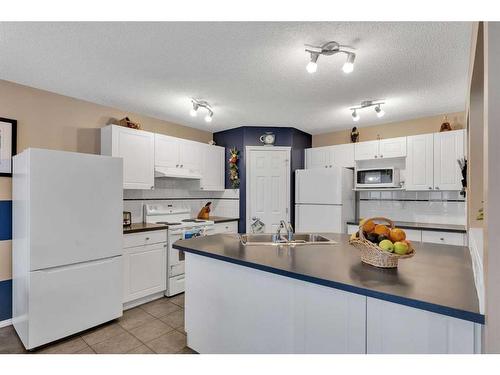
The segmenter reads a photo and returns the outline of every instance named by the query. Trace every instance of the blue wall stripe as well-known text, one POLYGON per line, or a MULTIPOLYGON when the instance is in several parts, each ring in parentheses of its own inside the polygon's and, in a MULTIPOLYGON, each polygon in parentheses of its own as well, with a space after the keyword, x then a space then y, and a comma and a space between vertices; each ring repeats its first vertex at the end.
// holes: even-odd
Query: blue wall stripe
POLYGON ((0 282, 0 321, 11 319, 12 315, 12 280, 6 280, 0 282))
POLYGON ((0 203, 0 240, 12 240, 12 201, 8 200, 2 200, 0 203))

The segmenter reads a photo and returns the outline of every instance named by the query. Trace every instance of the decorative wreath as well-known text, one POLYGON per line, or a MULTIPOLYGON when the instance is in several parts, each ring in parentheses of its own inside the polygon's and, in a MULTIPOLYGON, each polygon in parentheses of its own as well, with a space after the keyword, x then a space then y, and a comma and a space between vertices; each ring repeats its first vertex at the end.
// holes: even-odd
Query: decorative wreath
POLYGON ((239 151, 235 148, 237 147, 234 147, 230 149, 229 170, 229 178, 231 182, 232 188, 235 189, 239 187, 240 185, 240 181, 238 169, 239 169, 237 165, 239 158, 239 151))

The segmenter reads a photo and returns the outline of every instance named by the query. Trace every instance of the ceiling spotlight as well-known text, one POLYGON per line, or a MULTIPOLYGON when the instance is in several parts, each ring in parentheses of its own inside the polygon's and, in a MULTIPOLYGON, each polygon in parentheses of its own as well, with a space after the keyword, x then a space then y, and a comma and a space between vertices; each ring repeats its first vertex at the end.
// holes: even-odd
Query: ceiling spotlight
POLYGON ((385 113, 383 109, 382 110, 379 103, 375 108, 375 112, 376 112, 378 118, 384 117, 385 113))
POLYGON ((328 56, 336 54, 341 53, 347 54, 347 59, 343 66, 343 70, 345 73, 349 73, 353 71, 354 67, 355 53, 351 51, 353 47, 341 45, 335 41, 331 41, 320 46, 305 45, 305 51, 310 53, 310 62, 307 64, 306 69, 309 73, 313 73, 317 71, 317 60, 320 55, 328 56))
POLYGON ((352 72, 354 69, 354 64, 355 54, 351 53, 348 53, 347 59, 343 66, 343 72, 347 74, 352 72))
POLYGON ((348 108, 352 111, 352 115, 353 121, 357 122, 361 119, 357 112, 358 110, 366 108, 375 106, 375 111, 377 115, 379 118, 383 117, 385 113, 381 107, 381 105, 385 104, 385 102, 380 100, 366 100, 361 102, 359 106, 348 108))
POLYGON ((355 109, 352 113, 352 118, 354 122, 358 122, 360 120, 360 116, 358 115, 356 110, 355 109))
POLYGON ((317 60, 319 56, 317 53, 311 53, 311 59, 309 63, 307 64, 306 69, 311 74, 316 72, 317 70, 317 60))
POLYGON ((207 112, 206 116, 204 118, 207 123, 212 122, 213 117, 214 113, 212 108, 209 104, 209 103, 203 100, 199 100, 197 99, 191 98, 192 105, 192 109, 190 111, 190 115, 196 118, 198 109, 201 108, 205 109, 207 112))

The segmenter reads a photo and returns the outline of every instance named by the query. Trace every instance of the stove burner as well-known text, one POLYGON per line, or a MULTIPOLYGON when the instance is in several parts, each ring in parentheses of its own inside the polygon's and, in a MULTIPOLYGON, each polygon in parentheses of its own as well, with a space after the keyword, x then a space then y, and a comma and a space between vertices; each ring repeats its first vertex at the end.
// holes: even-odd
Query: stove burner
POLYGON ((170 222, 160 221, 162 222, 157 222, 157 224, 160 224, 172 226, 177 225, 181 225, 181 223, 179 222, 170 222))
POLYGON ((193 219, 183 219, 182 222, 190 222, 201 223, 205 222, 205 220, 193 219))

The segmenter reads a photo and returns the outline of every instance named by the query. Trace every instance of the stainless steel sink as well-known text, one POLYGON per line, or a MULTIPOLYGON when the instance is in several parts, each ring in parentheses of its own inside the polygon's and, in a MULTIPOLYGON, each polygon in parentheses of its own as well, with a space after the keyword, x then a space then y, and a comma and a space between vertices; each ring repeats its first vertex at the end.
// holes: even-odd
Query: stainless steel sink
POLYGON ((241 234, 240 237, 241 243, 246 246, 259 245, 287 246, 291 246, 313 244, 336 244, 337 242, 329 239, 321 235, 315 234, 293 234, 292 240, 290 241, 283 239, 279 241, 273 241, 273 234, 241 234))

